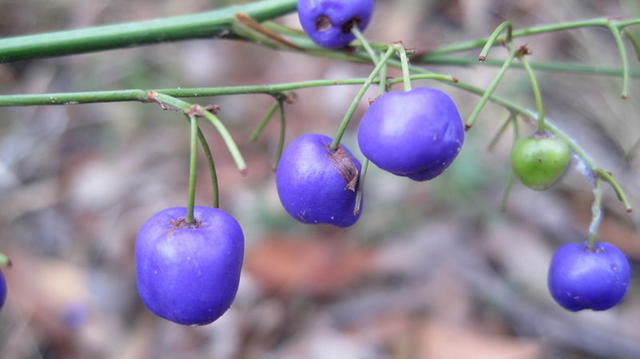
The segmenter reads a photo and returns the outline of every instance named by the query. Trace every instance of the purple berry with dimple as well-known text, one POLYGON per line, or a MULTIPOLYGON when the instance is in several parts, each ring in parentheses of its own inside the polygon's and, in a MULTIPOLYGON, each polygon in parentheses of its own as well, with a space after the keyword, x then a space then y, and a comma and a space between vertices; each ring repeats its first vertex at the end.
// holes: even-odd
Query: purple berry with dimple
POLYGON ((623 298, 630 283, 630 266, 625 254, 612 244, 600 242, 592 249, 585 243, 573 243, 565 244, 556 251, 552 259, 548 275, 548 286, 552 296, 558 304, 571 311, 579 311, 585 309, 591 309, 595 311, 605 310, 617 305, 623 298))
POLYGON ((2 272, 0 270, 0 309, 3 307, 6 299, 7 293, 7 288, 4 276, 2 272))
POLYGON ((454 102, 447 94, 437 89, 421 87, 408 91, 392 91, 384 94, 376 99, 362 118, 358 132, 358 140, 361 151, 369 160, 384 170, 400 176, 405 176, 417 181, 429 180, 441 174, 457 156, 464 142, 464 131, 461 118, 454 102))
POLYGON ((329 48, 339 48, 347 45, 356 38, 351 32, 352 27, 357 26, 362 32, 367 27, 374 7, 374 0, 299 0, 297 5, 299 18, 302 26, 307 35, 316 43, 321 46, 329 48))
POLYGON ((341 227, 347 227, 353 225, 359 217, 360 213, 354 214, 354 210, 361 166, 359 162, 348 149, 341 145, 334 152, 329 148, 332 141, 330 137, 318 134, 307 134, 298 138, 288 145, 283 153, 276 171, 276 181, 278 194, 281 202, 286 211, 295 219, 301 222, 311 224, 325 223, 341 227))
POLYGON ((244 238, 241 227, 233 217, 221 209, 196 206, 194 210, 195 221, 189 225, 185 222, 186 208, 180 207, 164 209, 147 220, 139 231, 136 242, 136 267, 138 292, 143 302, 149 310, 158 316, 182 325, 206 325, 218 319, 230 306, 235 297, 238 288, 244 251, 244 238))

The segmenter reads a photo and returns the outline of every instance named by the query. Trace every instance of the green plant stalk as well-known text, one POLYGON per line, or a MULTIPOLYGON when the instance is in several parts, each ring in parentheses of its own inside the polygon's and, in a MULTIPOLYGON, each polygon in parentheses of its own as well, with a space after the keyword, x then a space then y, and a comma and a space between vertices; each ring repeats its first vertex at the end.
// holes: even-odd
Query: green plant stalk
POLYGON ((256 141, 259 136, 260 136, 264 129, 271 119, 273 115, 280 105, 280 101, 276 101, 265 114, 257 127, 253 132, 250 137, 251 142, 252 141, 256 141))
POLYGON ((478 103, 473 110, 471 114, 467 120, 465 125, 466 129, 470 129, 482 110, 491 98, 497 87, 497 86, 504 76, 509 68, 514 59, 517 54, 517 48, 513 48, 509 50, 509 54, 498 74, 496 76, 485 91, 482 91, 482 96, 478 103))
POLYGON ((394 52, 394 47, 390 46, 384 55, 364 83, 349 107, 343 119, 329 148, 333 151, 336 150, 347 127, 358 105, 366 92, 378 74, 394 52))
POLYGON ((631 43, 633 48, 636 55, 636 59, 640 61, 640 41, 631 31, 627 30, 623 30, 624 35, 628 38, 631 43))
POLYGON ((526 54, 522 54, 518 56, 520 61, 523 65, 528 76, 531 85, 535 100, 537 115, 537 131, 540 133, 544 133, 546 129, 545 122, 545 110, 539 85, 537 79, 533 70, 530 66, 526 58, 526 54))
POLYGON ((290 13, 296 9, 297 0, 267 0, 194 14, 137 22, 100 26, 81 29, 46 33, 0 39, 0 63, 11 62, 21 60, 64 55, 135 46, 171 41, 200 38, 223 37, 233 35, 231 28, 236 13, 244 13, 259 21, 269 20, 290 13))
POLYGON ((197 109, 198 114, 201 115, 209 121, 216 129, 225 143, 238 169, 242 174, 246 173, 246 164, 234 140, 220 119, 208 111, 202 108, 198 105, 193 105, 187 102, 165 94, 150 91, 147 95, 146 103, 150 101, 150 99, 154 99, 163 104, 180 110, 189 116, 197 109))
MULTIPOLYGON (((632 19, 625 21, 615 21, 608 18, 598 18, 594 19, 538 26, 512 31, 512 38, 516 38, 546 33, 588 27, 608 27, 612 25, 620 29, 628 26, 640 24, 640 18, 632 19)), ((489 39, 487 38, 450 44, 439 47, 429 52, 429 55, 441 55, 461 51, 470 50, 483 47, 489 39)), ((494 43, 500 43, 504 38, 500 38, 494 43)))
POLYGON ((493 46, 497 38, 502 32, 506 27, 507 33, 505 43, 510 43, 512 39, 513 28, 510 21, 505 21, 499 25, 488 38, 483 48, 482 49, 478 58, 479 61, 484 61, 488 58, 488 53, 493 46))
POLYGON ((404 91, 408 91, 412 90, 409 66, 409 61, 404 46, 401 44, 397 44, 395 47, 399 55, 401 64, 403 81, 404 91))
POLYGON ((614 38, 616 45, 618 49, 622 65, 623 77, 623 82, 621 96, 623 99, 627 99, 629 95, 629 64, 625 45, 620 32, 619 28, 613 25, 614 24, 609 24, 609 28, 614 38))
POLYGON ((591 210, 592 212, 592 218, 591 222, 589 226, 588 241, 588 245, 590 249, 594 249, 597 239, 598 230, 603 216, 602 211, 602 189, 600 177, 596 175, 593 191, 594 199, 591 210))
POLYGON ((190 156, 189 167, 188 188, 187 211, 185 222, 188 224, 194 223, 194 211, 197 175, 197 144, 198 124, 197 117, 196 115, 189 116, 190 124, 190 156))
POLYGON ((362 202, 364 189, 365 179, 368 169, 370 160, 365 157, 362 164, 362 168, 358 184, 358 189, 356 195, 355 202, 355 206, 353 212, 353 214, 357 216, 360 212, 362 207, 362 202))
POLYGON ((503 212, 506 212, 508 204, 508 201, 511 193, 515 178, 513 171, 510 171, 507 178, 507 182, 503 193, 500 206, 500 210, 503 212))
POLYGON ((279 110, 280 114, 280 128, 277 147, 274 161, 272 167, 274 171, 276 170, 282 155, 284 147, 286 134, 286 122, 284 101, 281 98, 278 103, 279 110))
MULTIPOLYGON (((130 101, 149 102, 148 95, 150 91, 163 95, 179 98, 183 97, 188 98, 233 95, 258 94, 276 95, 282 92, 307 88, 348 85, 362 85, 368 80, 364 78, 351 78, 339 80, 317 80, 267 85, 235 86, 227 87, 185 88, 145 90, 136 89, 130 90, 97 91, 20 95, 0 95, 0 107, 15 106, 67 105, 110 102, 126 102, 130 101)), ((428 79, 446 82, 452 82, 457 81, 452 76, 432 73, 420 74, 410 76, 412 80, 421 80, 428 79)), ((388 84, 395 84, 405 81, 401 78, 387 79, 388 84)))
POLYGON ((202 131, 198 127, 198 139, 205 157, 210 175, 211 180, 212 200, 212 207, 217 208, 219 207, 219 188, 216 169, 211 150, 209 145, 202 131))
POLYGON ((514 115, 510 113, 509 117, 505 120, 499 129, 490 142, 487 148, 488 151, 492 153, 495 148, 495 147, 506 131, 508 127, 514 120, 514 115))
POLYGON ((365 50, 372 60, 374 64, 376 64, 380 61, 377 54, 369 42, 359 29, 357 26, 354 26, 351 31, 362 46, 363 46, 365 50))

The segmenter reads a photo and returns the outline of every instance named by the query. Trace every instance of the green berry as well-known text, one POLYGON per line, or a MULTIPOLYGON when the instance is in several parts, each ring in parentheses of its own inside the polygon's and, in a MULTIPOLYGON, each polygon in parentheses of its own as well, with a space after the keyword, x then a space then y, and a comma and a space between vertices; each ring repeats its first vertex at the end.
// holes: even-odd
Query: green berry
POLYGON ((518 140, 511 153, 512 168, 517 176, 526 186, 536 190, 544 190, 550 187, 562 177, 570 161, 570 150, 567 144, 561 140, 546 134, 535 134, 534 136, 518 140))

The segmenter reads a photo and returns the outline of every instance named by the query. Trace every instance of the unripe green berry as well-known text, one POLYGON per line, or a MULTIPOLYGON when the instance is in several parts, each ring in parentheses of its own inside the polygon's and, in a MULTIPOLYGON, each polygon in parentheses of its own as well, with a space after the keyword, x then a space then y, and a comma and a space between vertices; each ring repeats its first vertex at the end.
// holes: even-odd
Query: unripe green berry
POLYGON ((518 140, 511 152, 511 159, 513 171, 522 182, 526 186, 536 190, 546 190, 559 180, 564 173, 570 161, 570 150, 568 145, 563 141, 547 134, 541 134, 537 133, 531 137, 518 140))

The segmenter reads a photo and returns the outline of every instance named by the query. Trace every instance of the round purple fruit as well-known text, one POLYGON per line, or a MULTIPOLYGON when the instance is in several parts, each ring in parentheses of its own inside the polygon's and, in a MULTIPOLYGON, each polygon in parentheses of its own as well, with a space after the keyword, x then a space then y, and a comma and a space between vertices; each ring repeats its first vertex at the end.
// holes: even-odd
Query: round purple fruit
POLYGON ((437 89, 421 87, 408 91, 392 91, 384 94, 374 101, 362 119, 358 133, 358 140, 361 151, 369 160, 384 170, 400 176, 405 176, 417 181, 429 180, 441 174, 452 162, 460 151, 464 141, 464 131, 461 118, 454 102, 447 94, 437 89))
POLYGON ((299 0, 297 6, 299 18, 303 28, 307 35, 316 43, 321 46, 329 48, 336 48, 343 47, 349 44, 356 37, 351 32, 353 27, 356 26, 362 31, 367 27, 374 7, 374 0, 299 0))
POLYGON ((138 292, 143 302, 149 310, 158 316, 183 325, 206 325, 218 319, 230 306, 235 297, 238 288, 244 250, 244 237, 241 227, 233 217, 221 209, 206 207, 195 207, 194 214, 195 220, 191 223, 185 223, 186 207, 176 207, 162 210, 147 220, 138 233, 136 244, 136 264, 138 292))
POLYGON ((334 151, 330 150, 331 138, 320 134, 306 134, 293 141, 284 151, 276 171, 276 181, 279 198, 284 208, 292 217, 301 222, 311 224, 326 223, 341 227, 347 227, 353 225, 359 217, 360 213, 354 214, 355 203, 361 165, 348 149, 341 145, 334 151))
POLYGON ((548 275, 548 286, 552 296, 558 304, 571 311, 577 311, 585 309, 591 309, 595 311, 605 310, 617 305, 623 298, 630 283, 630 266, 625 254, 612 244, 600 242, 591 249, 587 243, 573 243, 565 244, 556 251, 552 259, 548 275))

